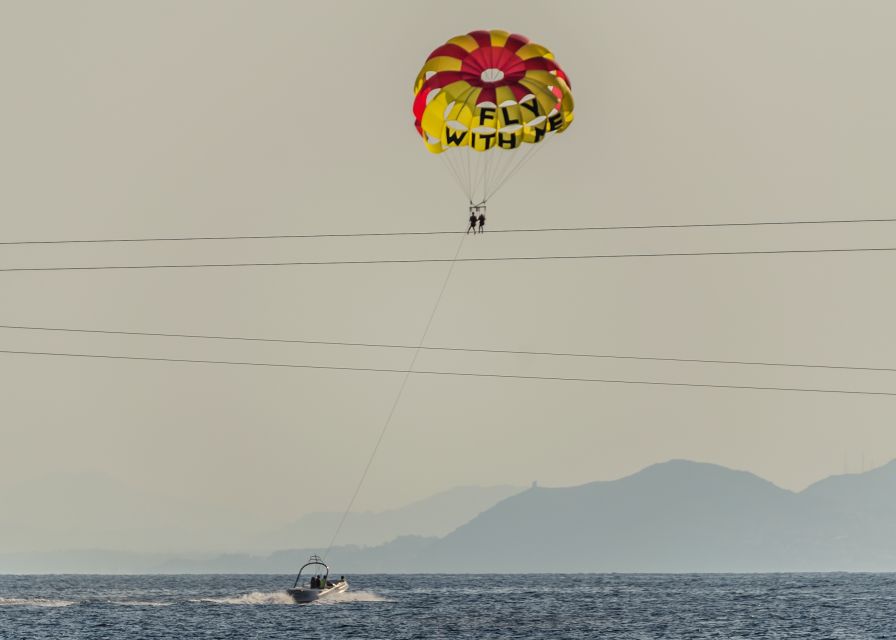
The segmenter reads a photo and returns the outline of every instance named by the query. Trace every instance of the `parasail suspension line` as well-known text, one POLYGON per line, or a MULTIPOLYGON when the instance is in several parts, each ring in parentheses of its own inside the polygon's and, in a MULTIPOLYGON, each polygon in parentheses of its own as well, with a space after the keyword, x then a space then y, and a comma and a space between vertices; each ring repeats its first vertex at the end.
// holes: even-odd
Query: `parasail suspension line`
POLYGON ((402 397, 404 390, 422 347, 428 334, 446 289, 466 237, 465 233, 461 238, 444 279, 442 285, 419 342, 415 349, 411 362, 405 371, 401 384, 385 421, 354 491, 340 519, 336 529, 322 557, 325 561, 334 544, 367 476, 377 452, 390 425, 393 417, 402 397))
POLYGON ((465 186, 453 162, 448 158, 450 151, 445 151, 439 155, 454 177, 456 182, 460 188, 467 196, 472 204, 472 198, 465 186))
MULTIPOLYGON (((497 184, 493 189, 489 196, 493 195, 514 175, 545 146, 548 141, 548 137, 539 144, 530 145, 530 149, 527 150, 522 158, 512 168, 508 167, 509 170, 506 175, 500 176, 497 184)), ((552 135, 557 135, 555 134, 549 134, 549 138, 552 135)))

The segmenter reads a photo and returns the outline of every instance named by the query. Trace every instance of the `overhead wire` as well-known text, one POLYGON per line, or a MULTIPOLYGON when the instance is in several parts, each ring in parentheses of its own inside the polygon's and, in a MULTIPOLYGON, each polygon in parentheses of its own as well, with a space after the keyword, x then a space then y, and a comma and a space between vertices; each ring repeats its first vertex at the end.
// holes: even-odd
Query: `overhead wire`
MULTIPOLYGON (((291 234, 241 235, 160 236, 152 237, 27 240, 1 240, 0 246, 109 243, 139 243, 162 242, 255 240, 336 238, 390 237, 456 235, 465 233, 459 230, 423 231, 291 234)), ((708 223, 625 225, 531 228, 490 229, 489 234, 502 233, 510 234, 519 233, 572 232, 677 229, 716 228, 816 225, 889 223, 896 222, 896 218, 861 218, 855 219, 803 220, 757 221, 708 223)))
POLYGON ((35 356, 46 356, 174 363, 205 364, 319 370, 411 374, 417 375, 548 381, 633 385, 694 388, 726 389, 856 395, 867 396, 889 396, 896 397, 896 392, 850 389, 773 386, 675 382, 667 381, 533 375, 431 370, 360 367, 243 361, 176 358, 145 356, 131 356, 104 354, 97 354, 1 349, 0 354, 35 356))
POLYGON ((416 345, 388 343, 364 342, 224 335, 75 328, 8 324, 0 324, 0 329, 89 334, 135 336, 271 343, 390 349, 415 349, 426 351, 573 358, 708 364, 818 369, 877 372, 896 372, 896 367, 881 367, 846 365, 825 363, 821 364, 754 360, 735 360, 595 353, 552 351, 522 350, 491 348, 416 345))
MULTIPOLYGON (((854 248, 788 249, 766 250, 713 251, 600 254, 478 257, 459 258, 455 262, 472 262, 481 263, 490 262, 533 261, 568 261, 610 259, 734 256, 866 253, 879 253, 896 251, 896 247, 859 247, 854 248)), ((161 264, 121 265, 52 266, 46 267, 8 267, 0 268, 0 272, 95 271, 114 270, 169 269, 205 268, 237 268, 260 267, 353 265, 443 263, 455 261, 451 258, 411 258, 407 259, 336 260, 314 261, 282 261, 260 262, 161 264)))

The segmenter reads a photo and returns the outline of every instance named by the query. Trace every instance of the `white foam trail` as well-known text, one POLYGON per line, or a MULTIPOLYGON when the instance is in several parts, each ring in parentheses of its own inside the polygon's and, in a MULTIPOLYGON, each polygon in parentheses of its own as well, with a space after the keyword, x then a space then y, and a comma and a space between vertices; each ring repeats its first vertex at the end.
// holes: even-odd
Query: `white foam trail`
POLYGON ((349 591, 330 595, 315 602, 322 604, 333 603, 358 602, 386 602, 391 601, 386 598, 370 591, 349 591))
POLYGON ((22 606, 45 607, 64 607, 76 604, 76 601, 50 599, 44 598, 4 598, 0 597, 0 606, 22 606))
MULTIPOLYGON (((230 605, 293 605, 297 603, 284 591, 264 592, 256 591, 236 596, 222 597, 214 597, 189 600, 193 602, 199 602, 230 605)), ((329 595, 310 604, 335 604, 353 602, 385 602, 389 600, 372 592, 366 591, 350 591, 329 595)), ((120 604, 138 604, 134 601, 120 604)))
POLYGON ((196 602, 206 602, 219 604, 240 605, 268 605, 295 604, 293 600, 285 591, 263 592, 258 591, 237 596, 212 598, 204 598, 191 601, 196 602))

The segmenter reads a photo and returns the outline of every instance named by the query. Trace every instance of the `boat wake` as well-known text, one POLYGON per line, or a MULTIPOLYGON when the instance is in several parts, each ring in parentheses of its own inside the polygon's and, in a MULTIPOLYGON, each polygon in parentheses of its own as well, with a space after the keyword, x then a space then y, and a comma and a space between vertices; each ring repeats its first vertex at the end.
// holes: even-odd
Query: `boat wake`
POLYGON ((41 598, 6 598, 0 597, 0 606, 18 606, 41 607, 64 607, 76 604, 76 601, 41 598))
POLYGON ((199 602, 229 605, 274 605, 295 604, 292 598, 283 591, 263 592, 256 591, 237 596, 205 598, 191 600, 191 602, 199 602))
MULTIPOLYGON (((225 605, 296 605, 295 601, 284 591, 262 592, 257 591, 236 596, 200 598, 191 600, 191 602, 207 603, 225 605)), ((349 591, 341 593, 335 593, 308 604, 323 605, 329 605, 356 602, 385 602, 389 600, 370 591, 349 591)))
POLYGON ((356 602, 389 602, 390 600, 373 592, 367 591, 348 591, 340 593, 335 593, 312 603, 323 605, 356 602))
MULTIPOLYGON (((296 605, 295 601, 284 591, 275 591, 267 592, 255 591, 240 595, 191 599, 188 602, 224 605, 296 605)), ((64 607, 79 604, 93 604, 94 601, 80 601, 44 598, 0 598, 0 607, 41 607, 45 608, 64 607)), ((370 591, 350 591, 331 595, 310 604, 329 605, 358 602, 388 602, 388 599, 370 591)), ((137 600, 104 600, 94 602, 98 604, 110 604, 122 606, 153 607, 166 607, 176 603, 169 601, 137 600)))

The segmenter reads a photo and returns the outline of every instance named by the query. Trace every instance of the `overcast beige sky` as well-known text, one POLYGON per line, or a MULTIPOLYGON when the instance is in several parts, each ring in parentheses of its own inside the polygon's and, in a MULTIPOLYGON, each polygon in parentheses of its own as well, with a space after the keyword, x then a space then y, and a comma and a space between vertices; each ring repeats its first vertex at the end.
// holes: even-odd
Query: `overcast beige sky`
MULTIPOLYGON (((893 2, 881 1, 477 2, 346 2, 216 2, 0 2, 0 224, 3 240, 461 229, 466 202, 441 163, 427 153, 412 126, 411 85, 426 54, 449 37, 478 27, 516 30, 551 48, 572 80, 577 120, 491 202, 490 228, 890 217, 896 204, 893 2)), ((345 505, 400 385, 400 375, 110 361, 0 355, 0 484, 22 489, 52 473, 92 471, 146 491, 235 507, 264 522, 345 505), (309 470, 329 465, 344 472, 307 490, 309 470)), ((896 458, 896 398, 413 376, 356 506, 379 510, 459 484, 574 484, 615 477, 679 456, 745 469, 795 490, 828 474, 896 458)), ((426 342, 437 345, 896 367, 894 253, 878 253, 458 264, 426 342)), ((0 274, 0 324, 11 324, 397 343, 419 341, 447 264, 0 274)), ((881 246, 896 246, 896 223, 829 226, 500 235, 468 238, 461 255, 474 256, 881 246)), ((132 245, 4 246, 0 266, 410 257, 451 257, 458 238, 452 236, 132 245)), ((896 374, 422 353, 418 368, 707 383, 896 390, 896 374)), ((3 331, 0 348, 401 368, 408 365, 410 352, 3 331)))

